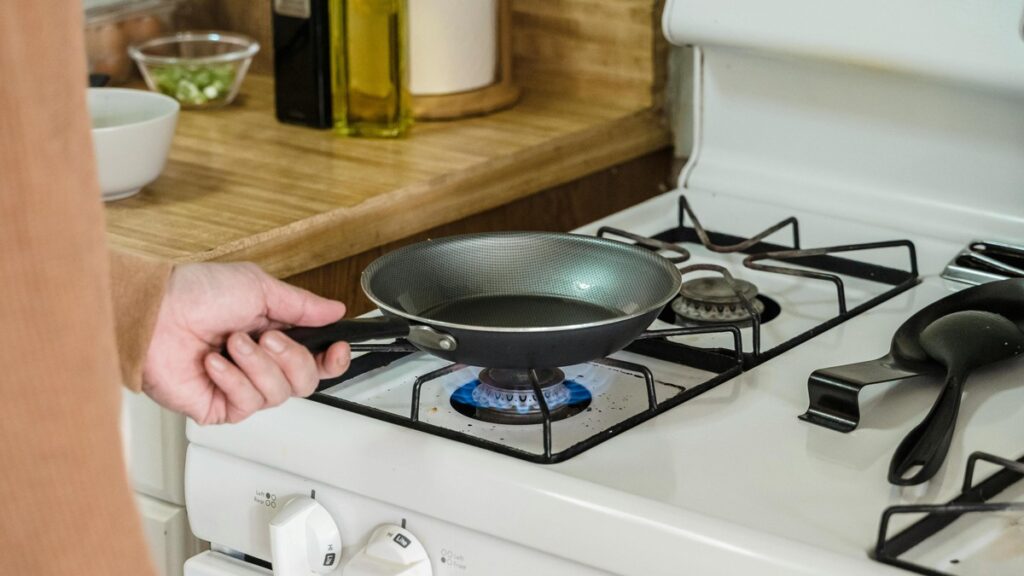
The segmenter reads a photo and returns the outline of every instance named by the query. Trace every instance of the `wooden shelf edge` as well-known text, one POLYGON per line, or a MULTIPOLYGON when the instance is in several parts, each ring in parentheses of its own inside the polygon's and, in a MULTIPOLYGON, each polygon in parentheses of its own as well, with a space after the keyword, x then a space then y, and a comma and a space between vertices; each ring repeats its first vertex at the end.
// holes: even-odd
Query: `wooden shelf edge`
POLYGON ((482 167, 436 178, 371 198, 355 206, 337 209, 181 259, 180 262, 209 261, 253 261, 278 278, 286 278, 456 220, 491 209, 671 145, 671 133, 660 110, 643 109, 488 163, 482 167), (301 252, 302 258, 286 257, 301 252))

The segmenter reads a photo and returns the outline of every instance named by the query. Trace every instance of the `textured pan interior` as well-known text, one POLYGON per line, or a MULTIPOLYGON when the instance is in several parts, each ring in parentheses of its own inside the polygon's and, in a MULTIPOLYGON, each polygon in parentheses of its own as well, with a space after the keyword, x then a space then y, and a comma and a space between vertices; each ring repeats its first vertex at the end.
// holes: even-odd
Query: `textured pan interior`
POLYGON ((610 240, 560 233, 532 232, 506 232, 447 237, 415 244, 390 253, 373 262, 363 273, 362 286, 367 295, 383 309, 430 325, 485 330, 540 330, 604 325, 642 314, 663 306, 679 292, 680 274, 670 261, 648 250, 610 240))

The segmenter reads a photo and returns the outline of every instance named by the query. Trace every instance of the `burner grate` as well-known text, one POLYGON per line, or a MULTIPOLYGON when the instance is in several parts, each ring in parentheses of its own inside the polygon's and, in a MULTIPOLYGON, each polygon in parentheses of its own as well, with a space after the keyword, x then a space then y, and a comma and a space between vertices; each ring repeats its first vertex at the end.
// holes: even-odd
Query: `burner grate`
POLYGON ((938 534, 964 514, 993 513, 1009 511, 1024 511, 1024 503, 1012 502, 987 502, 1024 477, 1024 457, 1014 461, 982 452, 974 452, 968 457, 961 495, 945 504, 898 505, 887 508, 882 514, 878 536, 873 556, 878 561, 928 576, 950 576, 946 573, 899 558, 905 553, 938 534), (890 523, 894 516, 908 514, 926 514, 926 516, 891 538, 887 538, 890 523), (978 484, 973 484, 977 461, 984 461, 1001 466, 1000 470, 978 484))
POLYGON ((799 223, 795 217, 787 218, 747 239, 705 230, 684 195, 679 197, 679 227, 650 238, 612 227, 600 227, 597 236, 617 236, 656 251, 669 251, 678 254, 670 259, 677 264, 688 261, 691 253, 679 243, 698 243, 714 253, 747 253, 742 263, 746 269, 830 282, 835 286, 838 312, 837 316, 765 352, 761 348, 761 317, 763 307, 726 268, 712 264, 699 264, 681 267, 682 275, 700 271, 717 273, 734 294, 750 321, 752 352, 745 360, 745 367, 752 367, 777 355, 918 284, 920 280, 915 246, 910 240, 899 240, 803 249, 800 245, 799 223), (835 254, 880 249, 906 249, 908 270, 902 270, 840 257, 835 254), (840 275, 891 285, 891 289, 851 309, 847 302, 845 285, 840 275), (787 227, 792 229, 793 246, 787 247, 765 242, 765 238, 787 227), (800 268, 761 263, 766 259, 804 266, 800 268), (686 225, 687 218, 693 222, 692 228, 686 225))
MULTIPOLYGON (((672 407, 693 396, 684 392, 659 403, 657 399, 654 376, 648 368, 640 364, 604 357, 591 362, 639 375, 643 379, 648 406, 646 410, 622 421, 558 453, 552 451, 553 440, 552 422, 559 418, 554 417, 541 388, 537 371, 530 370, 530 384, 539 405, 543 452, 539 455, 531 455, 528 459, 544 463, 553 463, 564 460, 587 449, 672 407)), ((420 410, 423 385, 462 369, 465 365, 454 363, 418 377, 413 384, 410 419, 411 423, 429 426, 420 420, 420 410)), ((690 327, 645 332, 639 339, 665 338, 673 336, 728 332, 733 335, 736 350, 742 350, 739 330, 734 327, 690 327)), ((736 354, 732 368, 721 372, 715 380, 727 374, 731 377, 741 371, 741 356, 736 354)), ((516 456, 529 453, 503 446, 501 451, 516 456)), ((707 390, 706 383, 693 389, 707 390)))
POLYGON ((742 371, 741 333, 734 325, 713 327, 685 327, 648 331, 626 349, 649 357, 690 366, 717 374, 700 384, 659 402, 657 398, 654 376, 648 368, 642 365, 611 358, 598 359, 591 362, 635 374, 642 379, 647 406, 645 410, 622 420, 560 451, 553 451, 552 415, 534 378, 530 383, 540 403, 542 452, 536 453, 426 422, 419 418, 424 386, 465 368, 462 364, 450 364, 417 377, 411 388, 411 408, 408 417, 318 392, 384 367, 419 350, 402 340, 383 345, 356 344, 351 347, 356 352, 370 352, 354 359, 348 371, 339 378, 322 381, 317 391, 308 399, 371 417, 536 463, 551 464, 566 460, 593 447, 734 377, 742 371), (730 333, 736 348, 727 354, 687 347, 664 340, 673 336, 716 333, 730 333))

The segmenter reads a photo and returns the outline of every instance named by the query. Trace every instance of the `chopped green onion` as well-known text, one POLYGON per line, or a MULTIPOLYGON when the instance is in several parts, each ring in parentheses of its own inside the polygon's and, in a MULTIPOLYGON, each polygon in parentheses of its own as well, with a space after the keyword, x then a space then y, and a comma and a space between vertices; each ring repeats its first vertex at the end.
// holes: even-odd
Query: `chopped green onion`
POLYGON ((235 69, 233 64, 198 65, 170 65, 155 67, 150 71, 159 91, 176 99, 183 104, 194 106, 201 106, 227 97, 229 89, 234 84, 235 69))

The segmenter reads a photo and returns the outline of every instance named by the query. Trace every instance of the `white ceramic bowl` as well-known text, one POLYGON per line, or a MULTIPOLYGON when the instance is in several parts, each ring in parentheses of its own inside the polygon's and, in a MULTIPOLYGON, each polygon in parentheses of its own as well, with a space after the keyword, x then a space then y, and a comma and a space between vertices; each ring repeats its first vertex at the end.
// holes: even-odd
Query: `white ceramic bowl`
POLYGON ((180 106, 175 99, 150 91, 115 88, 89 88, 88 93, 88 105, 92 123, 92 134, 101 190, 105 201, 117 200, 131 196, 156 179, 164 168, 174 132, 180 106))

